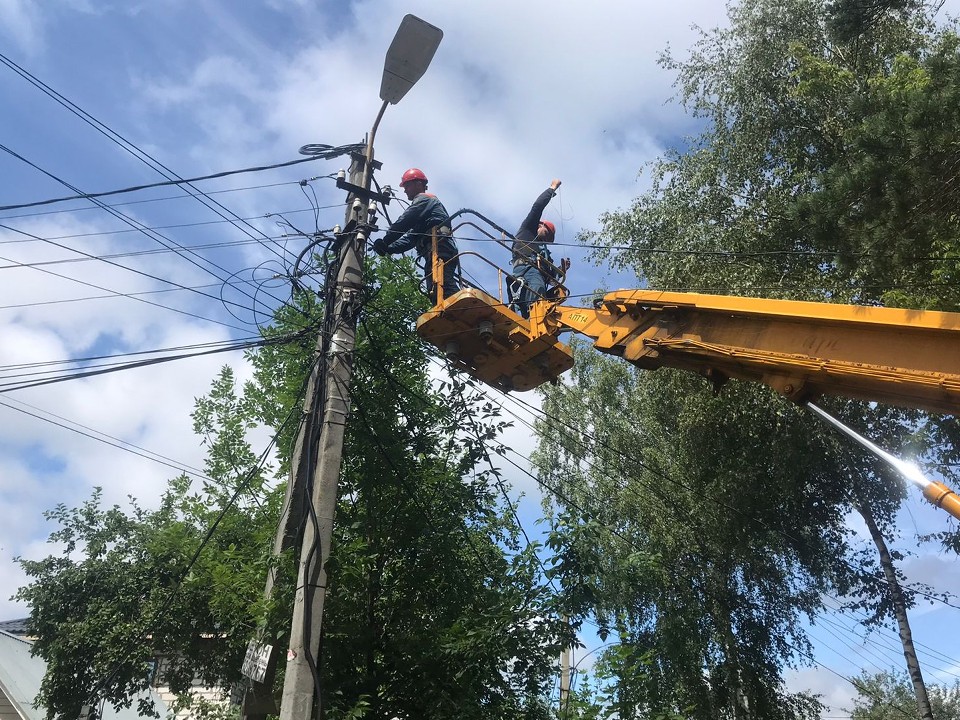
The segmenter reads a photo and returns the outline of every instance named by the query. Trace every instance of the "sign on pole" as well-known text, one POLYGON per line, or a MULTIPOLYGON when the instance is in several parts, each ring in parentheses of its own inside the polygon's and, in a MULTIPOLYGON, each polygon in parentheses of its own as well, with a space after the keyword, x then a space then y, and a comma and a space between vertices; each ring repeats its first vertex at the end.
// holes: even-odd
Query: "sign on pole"
POLYGON ((243 675, 257 682, 263 682, 266 676, 268 666, 273 650, 272 646, 258 643, 252 639, 249 642, 241 670, 243 675))

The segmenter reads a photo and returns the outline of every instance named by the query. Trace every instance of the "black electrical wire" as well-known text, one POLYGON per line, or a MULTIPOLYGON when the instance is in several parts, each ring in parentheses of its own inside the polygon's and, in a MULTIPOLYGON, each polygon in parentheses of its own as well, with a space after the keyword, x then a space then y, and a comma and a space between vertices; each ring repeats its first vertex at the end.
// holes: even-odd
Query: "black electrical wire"
MULTIPOLYGON (((192 353, 185 353, 172 356, 137 361, 100 369, 85 371, 79 371, 48 379, 29 382, 13 383, 0 383, 0 393, 4 393, 19 390, 112 373, 158 364, 180 360, 227 352, 234 352, 247 349, 287 343, 292 338, 285 336, 284 337, 260 339, 255 341, 245 341, 236 343, 230 346, 192 353)), ((306 330, 300 333, 305 334, 306 330)))
MULTIPOLYGON (((221 172, 185 179, 171 179, 159 182, 126 187, 121 189, 90 193, 84 193, 32 202, 0 206, 0 212, 48 205, 77 200, 105 197, 141 191, 146 189, 176 185, 180 185, 245 173, 257 172, 291 166, 323 159, 331 159, 351 151, 348 149, 344 152, 339 152, 326 156, 313 156, 280 163, 221 172)), ((298 181, 292 181, 248 188, 240 188, 214 192, 229 192, 298 183, 298 181)), ((154 202, 167 199, 177 199, 182 196, 172 196, 168 198, 153 199, 141 202, 154 202)), ((357 145, 343 147, 354 148, 363 146, 357 145)), ((107 207, 117 207, 117 205, 111 205, 107 207)), ((227 219, 220 222, 229 222, 227 219)), ((215 193, 204 193, 207 195, 215 193)))
MULTIPOLYGON (((591 518, 599 522, 608 532, 624 541, 628 546, 638 550, 631 540, 597 518, 591 513, 572 501, 556 488, 550 485, 504 455, 502 457, 517 469, 527 475, 543 488, 569 506, 579 511, 584 517, 591 518)), ((791 645, 793 650, 807 657, 810 661, 843 679, 859 690, 861 689, 856 681, 837 672, 815 658, 805 650, 791 645)), ((381 373, 387 373, 383 368, 377 368, 381 373)), ((517 452, 510 451, 522 458, 517 452)), ((409 393, 409 388, 404 386, 409 393)), ((372 431, 368 425, 368 430, 372 431)))
MULTIPOLYGON (((331 349, 331 342, 337 322, 334 317, 338 293, 336 281, 344 256, 345 237, 327 238, 320 236, 310 247, 314 247, 322 240, 327 240, 327 247, 322 256, 324 260, 324 312, 317 348, 316 379, 311 406, 311 415, 308 426, 310 433, 303 446, 304 462, 307 468, 314 468, 317 461, 312 455, 315 448, 319 447, 326 415, 327 386, 328 374, 326 365, 331 349)), ((300 546, 304 539, 306 522, 311 522, 313 527, 313 542, 305 554, 301 548, 302 581, 305 588, 325 570, 315 561, 318 554, 322 558, 319 520, 312 500, 314 472, 310 470, 303 488, 304 495, 303 504, 307 511, 302 519, 300 534, 300 546), (306 575, 310 569, 315 574, 311 578, 306 575)), ((304 602, 302 634, 309 641, 304 643, 305 659, 313 680, 315 699, 318 710, 322 707, 322 685, 319 668, 319 658, 314 658, 310 644, 312 619, 312 603, 304 602)), ((296 258, 299 263, 306 254, 305 250, 296 258)), ((291 275, 296 276, 298 269, 297 265, 291 275)))
MULTIPOLYGON (((280 182, 207 191, 206 195, 215 195, 271 188, 298 184, 304 180, 292 180, 280 182)), ((85 212, 99 208, 92 205, 83 205, 85 206, 66 209, 6 215, 1 219, 14 219, 28 217, 34 217, 85 212)), ((190 195, 179 194, 175 195, 167 195, 151 198, 107 204, 108 207, 115 208, 187 199, 190 195)), ((316 176, 306 181, 308 182, 328 176, 316 176)), ((226 221, 221 220, 217 221, 209 221, 217 223, 226 221)), ((255 218, 245 218, 249 220, 255 218)))
MULTIPOLYGON (((181 290, 191 290, 188 287, 174 281, 162 278, 152 274, 114 262, 105 257, 98 256, 60 244, 25 231, 0 223, 1 228, 26 236, 35 240, 40 240, 65 250, 79 254, 88 259, 100 261, 113 266, 142 276, 152 280, 170 285, 181 290)), ((218 297, 210 294, 192 290, 201 296, 220 301, 218 297)), ((223 278, 214 276, 223 283, 223 278)))
MULTIPOLYGON (((190 181, 183 178, 154 157, 58 92, 31 73, 5 56, 0 55, 0 61, 44 93, 78 117, 109 140, 166 178, 169 183, 176 185, 203 205, 253 239, 257 239, 256 234, 264 235, 257 228, 242 219, 219 202, 204 193, 190 181)), ((312 145, 309 153, 301 153, 312 155, 309 159, 322 158, 329 159, 343 153, 342 149, 319 145, 312 145)), ((265 244, 264 248, 282 258, 283 255, 265 244)), ((302 160, 286 163, 293 164, 302 160)), ((93 199, 88 194, 86 199, 93 199)), ((76 188, 72 188, 75 192, 79 192, 76 188)))
MULTIPOLYGON (((142 232, 137 227, 121 229, 53 236, 42 240, 57 240, 78 239, 96 237, 104 237, 142 232)), ((221 225, 230 221, 219 219, 185 223, 178 223, 167 225, 144 225, 145 229, 152 231, 204 227, 214 225, 221 225)), ((342 208, 343 204, 339 203, 334 205, 316 206, 279 212, 273 212, 262 215, 246 217, 242 219, 249 221, 306 212, 314 213, 319 210, 342 208)), ((259 243, 257 239, 248 238, 240 240, 226 241, 204 245, 183 246, 190 249, 204 249, 208 247, 231 246, 241 246, 259 243)), ((36 242, 35 239, 20 239, 0 240, 0 246, 36 242)), ((277 236, 265 236, 264 239, 273 241, 289 237, 287 234, 277 236)), ((13 219, 18 216, 0 218, 0 220, 6 220, 13 219)), ((120 206, 111 204, 112 209, 120 206)))
MULTIPOLYGON (((941 663, 947 663, 951 667, 956 667, 958 663, 957 658, 952 658, 939 650, 914 639, 914 644, 918 651, 918 655, 922 653, 941 663)), ((837 607, 832 607, 825 605, 826 609, 838 614, 846 613, 852 616, 852 621, 862 626, 866 625, 868 618, 864 612, 862 618, 858 617, 856 611, 845 606, 842 600, 830 594, 823 595, 836 603, 837 607)), ((881 627, 877 628, 871 628, 864 640, 871 634, 875 633, 888 640, 899 641, 899 637, 881 627)), ((892 651, 898 659, 902 656, 902 646, 892 646, 885 642, 883 646, 892 651)), ((937 671, 943 674, 948 674, 960 679, 960 674, 947 668, 940 667, 937 671)), ((842 629, 852 635, 857 634, 854 629, 837 622, 842 629)))
MULTIPOLYGON (((696 249, 686 250, 659 248, 639 248, 635 246, 607 245, 603 244, 560 242, 556 240, 548 244, 552 247, 567 247, 591 250, 603 250, 632 252, 641 254, 732 259, 784 257, 841 257, 846 259, 883 258, 897 257, 907 261, 940 261, 960 262, 960 257, 940 256, 903 256, 895 253, 855 252, 843 250, 796 250, 746 251, 702 250, 696 249)), ((507 237, 503 239, 491 237, 481 238, 456 234, 451 236, 455 240, 461 240, 466 242, 503 244, 512 241, 513 235, 494 225, 503 231, 507 237)))
MULTIPOLYGON (((15 262, 5 265, 0 265, 0 270, 33 268, 57 265, 77 264, 94 261, 116 260, 123 258, 133 258, 158 255, 163 255, 177 252, 171 248, 155 248, 150 249, 107 254, 65 258, 32 262, 15 262)), ((192 251, 201 250, 227 248, 236 248, 259 243, 253 239, 240 240, 184 246, 192 251)), ((217 285, 230 284, 229 280, 217 285)), ((284 238, 269 238, 273 240, 284 238)))
MULTIPOLYGON (((86 364, 88 368, 95 365, 88 365, 99 361, 118 361, 125 358, 153 355, 178 351, 193 350, 204 348, 232 346, 239 342, 260 341, 262 337, 257 336, 253 337, 239 338, 226 340, 150 349, 103 355, 95 355, 55 360, 15 363, 0 366, 0 376, 11 377, 5 373, 16 370, 25 370, 69 365, 86 364)), ((119 364, 118 362, 103 362, 96 366, 107 366, 119 364)))
MULTIPOLYGON (((95 289, 110 293, 110 297, 126 297, 145 304, 225 327, 245 333, 249 331, 249 327, 240 327, 214 319, 205 317, 188 311, 175 308, 143 298, 141 295, 157 292, 171 292, 177 290, 187 290, 214 299, 220 299, 201 291, 210 285, 189 287, 163 280, 165 283, 174 285, 174 287, 156 291, 133 293, 120 293, 109 288, 55 272, 44 268, 32 268, 46 274, 95 289)), ((10 261, 9 258, 0 257, 0 260, 10 261)), ((218 287, 221 283, 218 283, 212 287, 218 287)), ((69 301, 57 301, 61 302, 71 302, 69 301)))
POLYGON ((15 411, 96 441, 143 458, 183 473, 194 475, 206 481, 217 482, 200 470, 187 465, 176 460, 129 442, 94 429, 24 402, 18 400, 14 401, 38 412, 33 412, 17 406, 6 400, 0 398, 0 405, 15 411))
MULTIPOLYGON (((172 249, 174 247, 184 251, 186 254, 174 250, 179 255, 201 269, 213 275, 223 282, 224 278, 218 276, 210 270, 188 256, 192 255, 196 257, 209 265, 223 272, 227 271, 212 261, 185 248, 183 246, 155 231, 147 230, 145 225, 135 221, 119 212, 106 205, 97 199, 91 200, 100 207, 138 230, 148 237, 158 242, 165 247, 172 249)), ((34 168, 55 180, 80 193, 80 191, 62 179, 55 176, 39 167, 35 164, 0 143, 0 148, 34 168)), ((236 303, 228 303, 225 299, 221 297, 221 301, 225 309, 236 319, 243 322, 243 319, 238 316, 231 310, 230 305, 236 303)), ((324 153, 319 154, 318 157, 334 156, 342 151, 344 148, 330 148, 324 153)), ((284 301, 267 293, 265 293, 278 303, 283 304, 284 301)), ((132 271, 132 269, 118 263, 110 263, 120 267, 132 271)), ((241 290, 246 295, 256 304, 256 298, 241 290)), ((82 254, 86 254, 73 249, 58 245, 59 246, 82 254)), ((256 316, 256 306, 252 310, 256 316)), ((279 253, 277 257, 282 257, 279 253)), ((47 243, 52 241, 45 240, 47 243)))
MULTIPOLYGON (((204 267, 199 261, 203 262, 222 272, 228 272, 212 261, 196 253, 191 252, 178 243, 155 231, 148 231, 143 224, 102 203, 96 199, 92 201, 118 219, 139 230, 147 237, 170 249, 176 248, 180 251, 178 255, 202 271, 215 277, 222 282, 225 278, 219 276, 208 267, 204 267)), ((76 191, 75 187, 68 182, 39 167, 34 163, 0 143, 0 149, 62 184, 76 191)), ((96 257, 82 251, 30 234, 7 225, 0 224, 5 229, 44 241, 60 248, 90 257, 96 257)), ((176 285, 173 281, 166 280, 118 263, 107 260, 100 260, 110 265, 163 282, 176 285)), ((239 321, 243 321, 233 313, 228 305, 224 305, 225 309, 239 321)), ((241 291, 251 299, 254 299, 249 294, 241 291)), ((279 298, 275 298, 278 302, 283 303, 279 298)))
MULTIPOLYGON (((515 396, 510 396, 513 401, 526 407, 533 412, 566 427, 571 433, 569 437, 586 449, 590 449, 585 442, 575 440, 577 436, 586 436, 599 446, 612 452, 636 466, 646 470, 656 477, 679 486, 691 492, 696 492, 680 480, 673 480, 656 469, 597 438, 591 436, 580 428, 547 413, 526 403, 515 396)), ((743 517, 748 520, 760 524, 765 530, 781 535, 795 545, 800 541, 785 531, 771 527, 761 520, 745 514, 742 510, 720 500, 713 500, 720 506, 743 517)), ((942 598, 930 594, 911 585, 903 587, 913 593, 956 609, 960 609, 960 605, 956 605, 942 598)), ((882 576, 854 566, 848 561, 841 559, 840 561, 853 571, 872 576, 882 580, 882 576)), ((659 494, 659 487, 643 483, 644 487, 665 502, 669 501, 659 494)), ((431 345, 423 344, 435 358, 436 349, 431 345)), ((504 397, 508 397, 506 392, 495 390, 504 397)))

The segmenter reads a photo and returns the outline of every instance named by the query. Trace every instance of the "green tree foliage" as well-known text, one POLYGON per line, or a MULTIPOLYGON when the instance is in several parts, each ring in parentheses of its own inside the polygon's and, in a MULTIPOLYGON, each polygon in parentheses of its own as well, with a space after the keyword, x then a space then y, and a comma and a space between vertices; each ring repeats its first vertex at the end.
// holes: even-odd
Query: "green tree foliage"
MULTIPOLYGON (((851 720, 901 720, 918 717, 916 702, 909 679, 901 673, 891 672, 883 672, 872 675, 865 673, 860 676, 855 683, 859 696, 854 699, 854 707, 850 712, 851 720)), ((932 685, 928 687, 933 715, 937 720, 960 720, 960 682, 955 682, 952 686, 932 685)))
POLYGON ((671 150, 652 166, 652 186, 629 210, 605 215, 602 237, 627 250, 611 254, 616 263, 635 270, 654 287, 756 295, 950 309, 960 308, 956 278, 960 219, 955 212, 958 163, 952 130, 957 124, 958 63, 957 40, 954 30, 938 28, 922 12, 905 13, 908 3, 873 3, 884 7, 867 34, 845 44, 830 36, 824 0, 746 0, 730 9, 731 27, 703 35, 686 58, 664 57, 664 66, 677 74, 680 100, 706 127, 686 148, 671 150))
POLYGON ((32 582, 19 590, 16 597, 31 605, 30 628, 37 639, 32 650, 48 662, 38 700, 49 716, 79 717, 80 706, 94 699, 129 707, 133 693, 147 689, 151 664, 159 657, 162 679, 176 693, 187 693, 195 676, 210 685, 221 685, 235 678, 239 661, 259 615, 267 610, 259 605, 280 497, 267 491, 267 475, 249 450, 244 435, 249 423, 249 405, 235 396, 233 372, 225 368, 194 411, 194 427, 210 450, 205 469, 209 478, 194 488, 186 475, 171 480, 156 509, 142 509, 132 498, 129 509, 102 506, 100 489, 78 509, 60 505, 45 516, 60 527, 49 536, 59 551, 40 561, 19 560, 32 582))
POLYGON ((890 14, 898 13, 904 16, 922 6, 922 0, 833 0, 827 4, 827 26, 832 37, 839 41, 849 43, 868 34, 890 14))
POLYGON ((579 351, 571 388, 559 387, 547 394, 541 444, 536 459, 547 483, 558 488, 566 509, 560 513, 550 542, 558 556, 556 575, 565 593, 565 612, 577 620, 592 615, 617 644, 603 652, 601 664, 610 704, 623 719, 677 715, 689 718, 747 717, 784 718, 816 717, 817 704, 808 697, 788 694, 780 674, 792 656, 809 649, 798 623, 820 607, 820 593, 861 583, 860 574, 835 558, 851 554, 844 519, 845 493, 835 474, 833 438, 819 436, 813 420, 787 404, 772 404, 764 391, 744 385, 728 388, 734 399, 714 396, 699 378, 680 372, 644 373, 585 348, 579 351), (798 426, 807 429, 808 446, 792 441, 798 426), (610 410, 609 399, 616 398, 616 412, 610 410))
POLYGON ((812 192, 797 198, 793 211, 794 225, 805 230, 813 247, 838 253, 838 274, 858 288, 856 300, 899 306, 957 311, 960 306, 960 217, 957 213, 960 156, 952 129, 960 119, 960 39, 952 32, 944 31, 914 50, 893 55, 884 71, 862 77, 837 62, 814 57, 810 52, 798 48, 797 97, 801 102, 823 105, 831 95, 845 99, 842 103, 833 102, 844 121, 836 127, 831 142, 838 146, 843 159, 823 169, 812 192))
MULTIPOLYGON (((559 644, 566 635, 552 610, 553 598, 532 549, 519 542, 517 529, 499 501, 499 479, 486 461, 487 447, 504 422, 464 384, 436 386, 428 380, 428 359, 410 328, 424 302, 410 282, 398 282, 406 266, 387 260, 373 268, 381 290, 366 302, 359 328, 353 411, 348 424, 320 666, 324 710, 329 717, 545 718, 559 644)), ((260 628, 282 648, 289 621, 294 557, 279 558, 279 591, 268 604, 261 597, 284 489, 274 478, 285 477, 296 427, 286 419, 300 415, 302 386, 315 354, 312 340, 301 339, 251 354, 255 375, 240 393, 230 370, 226 368, 194 412, 195 427, 210 451, 205 470, 211 479, 195 489, 185 477, 173 480, 157 510, 102 508, 99 491, 79 509, 56 508, 49 517, 60 526, 50 537, 59 550, 43 561, 20 561, 32 580, 17 596, 30 604, 36 651, 49 663, 40 698, 50 717, 74 717, 90 695, 117 705, 129 704, 132 693, 146 686, 145 663, 158 654, 168 659, 158 667, 162 681, 183 692, 194 677, 226 687, 238 679, 245 643, 260 628), (279 464, 273 471, 261 470, 246 437, 260 422, 277 431, 279 464), (229 505, 214 531, 213 520, 229 505), (194 553, 198 561, 184 574, 194 553), (239 502, 227 502, 239 490, 239 502)), ((271 336, 299 330, 323 308, 306 294, 297 305, 279 310, 271 336)))
MULTIPOLYGON (((642 373, 582 351, 571 384, 548 389, 538 462, 544 477, 562 487, 569 501, 552 536, 571 617, 594 613, 620 643, 603 657, 623 718, 676 714, 685 717, 804 717, 816 714, 816 703, 783 693, 782 666, 803 659, 807 647, 798 620, 817 613, 822 592, 848 597, 879 623, 891 623, 891 605, 874 557, 852 542, 844 521, 854 502, 867 502, 885 537, 896 536, 893 519, 905 492, 902 483, 765 388, 729 383, 718 396, 701 378, 665 371, 642 373)), ((663 65, 676 74, 680 100, 699 122, 702 132, 652 165, 652 186, 628 209, 605 214, 596 239, 618 249, 598 253, 652 288, 956 310, 957 225, 954 158, 956 34, 936 26, 918 3, 805 0, 743 0, 729 9, 730 27, 704 33, 686 57, 664 56, 663 65)), ((956 437, 956 422, 887 407, 835 402, 827 409, 889 447, 908 447, 938 465, 954 456, 941 444, 956 437)))

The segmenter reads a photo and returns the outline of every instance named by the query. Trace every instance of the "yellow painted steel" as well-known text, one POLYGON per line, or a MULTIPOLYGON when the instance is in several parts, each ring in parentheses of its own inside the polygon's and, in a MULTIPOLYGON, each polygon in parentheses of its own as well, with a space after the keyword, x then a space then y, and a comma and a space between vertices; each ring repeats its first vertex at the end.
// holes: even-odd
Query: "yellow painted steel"
POLYGON ((951 414, 960 411, 960 314, 939 312, 696 294, 644 291, 621 291, 607 294, 585 323, 583 310, 557 307, 557 323, 594 337, 596 349, 615 354, 643 368, 675 367, 697 372, 720 384, 728 378, 760 381, 799 403, 824 395, 837 395, 951 414))
POLYGON ((956 493, 943 483, 935 481, 924 487, 922 491, 925 498, 935 506, 943 509, 957 519, 960 519, 960 498, 956 493))
POLYGON ((573 366, 572 351, 552 334, 532 331, 529 322, 498 300, 477 289, 462 289, 420 317, 417 324, 418 334, 444 352, 454 364, 484 382, 503 390, 525 391, 557 378, 573 366))
MULTIPOLYGON (((960 414, 960 314, 952 313, 685 293, 627 290, 608 293, 591 308, 576 308, 545 300, 534 303, 527 321, 481 290, 465 289, 446 299, 440 297, 437 305, 418 320, 417 333, 441 349, 458 366, 484 382, 504 390, 527 390, 558 377, 574 365, 571 350, 556 338, 563 331, 574 331, 593 339, 596 350, 619 356, 643 369, 676 368, 698 372, 719 386, 731 378, 761 382, 802 404, 823 395, 848 397, 950 414, 960 414)), ((923 488, 923 497, 960 520, 960 497, 942 482, 932 482, 923 488)), ((435 280, 440 284, 443 268, 435 265, 435 280)))
POLYGON ((470 289, 442 301, 418 322, 418 333, 456 358, 457 363, 482 380, 503 389, 526 390, 555 378, 573 365, 569 348, 556 339, 561 332, 575 331, 593 339, 595 349, 619 356, 644 369, 671 367, 699 372, 719 385, 731 378, 763 382, 789 398, 800 403, 825 395, 836 395, 950 414, 960 413, 960 314, 952 313, 645 290, 624 290, 608 293, 592 308, 575 308, 544 300, 533 304, 529 322, 482 291, 470 289), (478 326, 485 321, 494 328, 492 334, 481 333, 478 326))

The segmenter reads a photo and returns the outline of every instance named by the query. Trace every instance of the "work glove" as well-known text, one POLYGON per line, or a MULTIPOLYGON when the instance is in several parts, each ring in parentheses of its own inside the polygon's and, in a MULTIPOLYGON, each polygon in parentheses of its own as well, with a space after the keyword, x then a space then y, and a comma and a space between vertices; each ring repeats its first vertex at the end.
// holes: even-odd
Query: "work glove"
POLYGON ((380 256, 386 256, 387 252, 386 244, 383 242, 383 238, 378 238, 373 244, 373 249, 376 254, 380 256))

